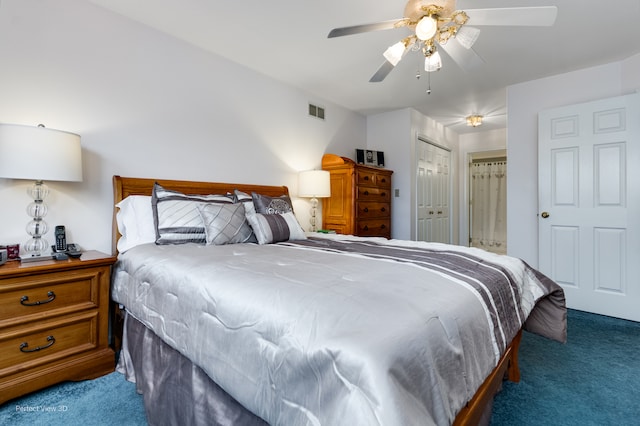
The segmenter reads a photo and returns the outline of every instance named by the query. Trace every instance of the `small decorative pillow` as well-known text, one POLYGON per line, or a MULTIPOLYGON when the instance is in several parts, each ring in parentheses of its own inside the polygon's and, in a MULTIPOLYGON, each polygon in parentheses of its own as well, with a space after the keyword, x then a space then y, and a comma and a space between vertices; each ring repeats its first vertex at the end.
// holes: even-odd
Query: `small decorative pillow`
POLYGON ((252 193, 253 202, 257 213, 268 214, 280 214, 289 212, 293 212, 293 207, 289 196, 285 195, 278 197, 272 197, 255 193, 252 193))
POLYGON ((243 204, 245 208, 245 214, 248 215, 255 213, 255 209, 252 196, 244 192, 240 191, 236 189, 234 192, 234 201, 243 204))
POLYGON ((306 239, 306 235, 300 226, 293 212, 288 212, 281 214, 266 214, 256 213, 247 215, 247 218, 257 238, 259 244, 267 244, 292 240, 302 240, 306 239))
POLYGON ((216 245, 243 243, 248 242, 254 234, 245 217, 245 209, 243 203, 229 204, 207 204, 199 205, 198 209, 204 224, 206 236, 206 243, 216 245))
POLYGON ((206 244, 206 234, 202 218, 198 210, 198 205, 209 204, 234 204, 230 196, 214 194, 210 195, 189 195, 174 191, 165 189, 156 182, 152 192, 152 205, 156 235, 156 244, 180 244, 192 242, 202 244, 206 244))

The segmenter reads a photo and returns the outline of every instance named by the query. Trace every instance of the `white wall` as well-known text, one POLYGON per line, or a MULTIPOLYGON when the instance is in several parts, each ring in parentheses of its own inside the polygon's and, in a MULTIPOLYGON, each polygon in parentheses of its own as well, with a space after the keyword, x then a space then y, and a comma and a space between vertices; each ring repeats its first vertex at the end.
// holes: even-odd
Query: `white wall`
MULTIPOLYGON (((454 132, 429 117, 425 116, 411 108, 373 115, 367 117, 367 145, 368 149, 384 151, 386 167, 394 171, 392 178, 393 188, 400 190, 400 197, 392 197, 392 237, 399 239, 416 240, 416 176, 415 169, 416 161, 415 157, 417 138, 421 136, 440 146, 451 150, 452 200, 458 200, 459 181, 457 164, 458 146, 458 135, 454 132)), ((454 202, 452 211, 453 235, 452 241, 457 241, 459 237, 457 224, 459 220, 459 213, 458 204, 454 202)))
MULTIPOLYGON (((84 177, 83 183, 47 182, 52 190, 46 219, 50 226, 66 224, 69 239, 85 248, 111 252, 112 175, 287 185, 294 198, 297 190, 297 171, 318 168, 325 152, 353 157, 354 148, 366 146, 366 121, 364 117, 322 99, 316 99, 298 90, 86 2, 78 0, 3 0, 0 9, 0 122, 31 125, 43 123, 48 127, 80 134, 82 138, 84 177), (326 122, 307 116, 307 102, 324 105, 326 109, 326 122)), ((30 182, 0 178, 0 244, 27 241, 25 226, 29 220, 24 209, 30 201, 25 192, 30 182)), ((302 226, 308 225, 308 202, 298 199, 294 204, 302 226)))
POLYGON ((507 140, 508 159, 507 214, 507 245, 509 254, 524 259, 534 267, 538 267, 538 231, 537 138, 537 120, 538 112, 550 108, 607 98, 631 93, 640 87, 640 54, 623 61, 617 62, 511 86, 507 90, 508 121, 507 140))

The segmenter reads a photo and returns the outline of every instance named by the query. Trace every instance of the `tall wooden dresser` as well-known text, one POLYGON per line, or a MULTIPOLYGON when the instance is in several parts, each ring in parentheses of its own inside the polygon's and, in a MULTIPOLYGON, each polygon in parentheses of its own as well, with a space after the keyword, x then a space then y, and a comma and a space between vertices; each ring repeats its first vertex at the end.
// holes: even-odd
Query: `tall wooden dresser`
POLYGON ((322 162, 322 169, 330 172, 331 188, 331 197, 323 199, 323 228, 343 234, 349 234, 361 236, 374 236, 391 237, 391 176, 393 172, 389 170, 357 164, 351 159, 331 154, 324 154, 322 162))

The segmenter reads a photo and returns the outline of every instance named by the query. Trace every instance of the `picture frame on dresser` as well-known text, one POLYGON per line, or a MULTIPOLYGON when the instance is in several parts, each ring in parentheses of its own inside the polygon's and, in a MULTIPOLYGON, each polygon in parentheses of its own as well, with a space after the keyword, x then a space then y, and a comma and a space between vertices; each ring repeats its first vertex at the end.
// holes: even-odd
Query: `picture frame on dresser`
POLYGON ((384 156, 384 152, 380 151, 359 149, 356 149, 356 160, 357 164, 366 165, 368 166, 384 168, 385 166, 384 156))

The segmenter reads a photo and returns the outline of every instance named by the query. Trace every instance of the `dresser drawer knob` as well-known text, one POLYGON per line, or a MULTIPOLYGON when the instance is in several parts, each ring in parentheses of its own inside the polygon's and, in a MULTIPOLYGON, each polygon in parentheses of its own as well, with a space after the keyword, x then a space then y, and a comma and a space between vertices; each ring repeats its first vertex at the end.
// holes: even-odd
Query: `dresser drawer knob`
POLYGON ((369 179, 369 176, 365 176, 364 179, 366 181, 370 180, 369 179))
POLYGON ((43 346, 38 346, 33 349, 28 349, 28 343, 26 342, 21 343, 20 347, 20 351, 26 353, 36 352, 50 347, 55 343, 55 338, 51 335, 46 338, 49 343, 43 346))
POLYGON ((383 191, 381 194, 381 197, 385 197, 386 195, 385 191, 384 193, 383 191))
POLYGON ((366 213, 370 212, 369 211, 368 207, 365 207, 363 211, 366 213))
POLYGON ((20 303, 25 306, 36 306, 52 302, 56 297, 53 291, 50 291, 47 293, 48 299, 40 301, 32 302, 28 302, 29 298, 25 295, 20 299, 20 303))
POLYGON ((380 210, 381 212, 385 212, 386 210, 385 206, 384 208, 383 206, 380 210))
POLYGON ((369 229, 367 225, 366 224, 363 228, 364 231, 368 231, 369 229))
POLYGON ((383 224, 379 227, 382 229, 385 229, 386 227, 387 226, 383 224))
POLYGON ((367 196, 369 195, 369 192, 368 191, 364 191, 364 195, 367 196))

